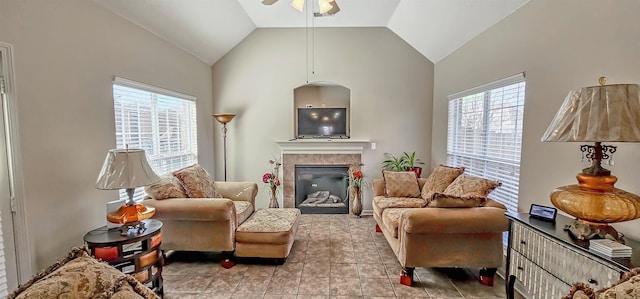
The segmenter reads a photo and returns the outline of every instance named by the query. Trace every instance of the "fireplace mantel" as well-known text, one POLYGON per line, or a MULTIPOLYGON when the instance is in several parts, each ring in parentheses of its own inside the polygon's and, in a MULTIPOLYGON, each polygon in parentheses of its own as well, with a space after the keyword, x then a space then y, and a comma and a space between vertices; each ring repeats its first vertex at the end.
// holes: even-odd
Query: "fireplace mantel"
POLYGON ((372 142, 368 140, 340 139, 294 139, 296 140, 276 141, 281 150, 283 177, 283 206, 286 208, 295 208, 295 165, 353 165, 361 164, 365 148, 372 142))
POLYGON ((282 155, 287 154, 363 154, 365 147, 369 145, 372 141, 368 140, 339 139, 294 139, 296 140, 275 141, 280 146, 282 155))

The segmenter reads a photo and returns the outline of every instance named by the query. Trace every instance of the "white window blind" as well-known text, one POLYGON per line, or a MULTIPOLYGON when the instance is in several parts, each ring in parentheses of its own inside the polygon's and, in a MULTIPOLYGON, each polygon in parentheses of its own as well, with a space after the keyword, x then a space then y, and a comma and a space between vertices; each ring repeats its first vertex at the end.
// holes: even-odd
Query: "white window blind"
MULTIPOLYGON (((117 148, 137 148, 144 149, 151 166, 156 173, 160 175, 197 163, 197 142, 196 105, 194 97, 116 77, 113 84, 116 140, 117 148)), ((139 201, 145 196, 139 187, 134 199, 139 201)), ((125 191, 120 190, 120 199, 127 199, 125 191)))
POLYGON ((502 203, 511 211, 518 212, 518 199, 522 136, 523 114, 525 98, 525 88, 524 75, 520 74, 505 79, 449 96, 448 129, 447 150, 448 164, 455 166, 465 166, 465 174, 496 180, 502 182, 502 186, 493 191, 489 197, 502 203))

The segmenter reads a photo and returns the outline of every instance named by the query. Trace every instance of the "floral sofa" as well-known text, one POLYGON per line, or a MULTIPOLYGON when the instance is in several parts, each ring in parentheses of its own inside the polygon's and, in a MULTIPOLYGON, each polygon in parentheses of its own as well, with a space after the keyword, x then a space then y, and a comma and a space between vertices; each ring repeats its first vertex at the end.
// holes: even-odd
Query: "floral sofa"
MULTIPOLYGON (((257 184, 253 182, 215 182, 201 165, 196 164, 161 177, 161 181, 144 188, 149 197, 144 200, 143 204, 154 207, 157 213, 152 217, 163 222, 162 232, 163 236, 162 250, 167 250, 223 252, 229 255, 235 250, 236 232, 237 227, 250 217, 255 209, 255 200, 258 190, 257 184)), ((230 263, 227 258, 223 263, 230 263)), ((230 267, 231 263, 225 266, 230 267)))
POLYGON ((508 230, 508 221, 504 214, 506 210, 504 205, 487 198, 488 194, 501 183, 462 174, 465 169, 440 165, 425 179, 417 179, 414 172, 383 172, 383 179, 373 180, 374 197, 373 201, 374 217, 377 223, 376 231, 383 233, 403 268, 401 284, 412 285, 414 267, 453 267, 480 268, 480 282, 487 285, 493 285, 493 277, 497 269, 503 262, 502 233, 508 230))
POLYGON ((617 299, 640 298, 640 268, 635 268, 623 274, 620 280, 614 285, 610 287, 597 290, 593 290, 588 284, 582 283, 578 283, 574 284, 569 294, 561 299, 617 299))
POLYGON ((72 249, 66 258, 54 264, 47 269, 39 273, 26 283, 20 286, 9 295, 8 299, 37 298, 71 298, 78 299, 87 298, 104 299, 108 298, 119 299, 160 299, 155 293, 139 282, 132 276, 124 274, 106 263, 93 258, 86 247, 78 247, 72 249))

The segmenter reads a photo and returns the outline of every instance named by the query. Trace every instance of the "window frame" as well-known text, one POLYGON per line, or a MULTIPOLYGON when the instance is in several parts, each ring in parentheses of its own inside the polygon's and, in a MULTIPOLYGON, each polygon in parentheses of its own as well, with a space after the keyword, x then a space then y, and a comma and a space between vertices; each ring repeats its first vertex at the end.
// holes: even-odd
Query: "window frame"
MULTIPOLYGON (((492 194, 491 198, 505 205, 509 211, 517 212, 521 169, 522 137, 526 86, 525 73, 521 73, 450 95, 448 99, 447 148, 447 164, 454 166, 464 166, 467 172, 487 178, 503 182, 503 186, 498 188, 504 190, 506 199, 501 195, 492 194), (492 92, 496 92, 500 89, 518 84, 523 86, 517 86, 516 105, 511 107, 517 110, 517 121, 513 127, 520 138, 515 147, 505 147, 502 143, 498 149, 518 149, 517 159, 503 159, 492 157, 490 149, 490 119, 489 115, 494 108, 490 107, 492 99, 492 92), (474 141, 479 134, 481 137, 481 146, 477 156, 475 150, 472 155, 461 153, 456 136, 461 136, 458 131, 463 127, 460 123, 462 119, 463 98, 471 96, 478 96, 482 93, 482 130, 480 134, 474 133, 474 141), (492 167, 486 166, 490 163, 508 165, 513 168, 517 168, 516 186, 509 186, 513 180, 500 180, 497 176, 486 172, 492 169, 496 169, 496 166, 492 167), (472 162, 462 163, 463 159, 472 160, 482 164, 482 167, 473 167, 472 162), (458 123, 453 124, 452 117, 453 113, 458 123), (452 107, 458 111, 451 111, 452 107), (522 95, 521 104, 519 99, 522 95), (456 103, 453 101, 461 101, 456 103)), ((503 102, 500 107, 501 113, 510 107, 503 102)), ((464 144, 473 144, 468 141, 464 144)))
MULTIPOLYGON (((123 140, 121 145, 119 140, 125 137, 119 137, 119 134, 125 134, 125 130, 122 129, 118 132, 119 115, 117 113, 119 103, 117 97, 124 91, 121 89, 131 89, 141 93, 149 93, 148 104, 150 119, 145 119, 145 122, 149 122, 151 137, 137 137, 135 141, 147 140, 153 150, 145 149, 147 158, 153 170, 160 175, 197 163, 198 159, 197 118, 197 112, 196 97, 119 77, 114 77, 112 85, 112 90, 114 113, 114 118, 116 145, 119 148, 124 148, 127 142, 123 140), (166 156, 167 152, 157 153, 153 151, 161 151, 161 147, 160 128, 159 123, 162 116, 158 107, 160 102, 167 102, 176 100, 182 100, 179 105, 186 105, 188 111, 184 112, 176 121, 186 121, 187 123, 181 125, 185 128, 180 135, 188 139, 187 146, 190 148, 185 152, 194 159, 185 159, 186 162, 179 162, 171 161, 169 169, 164 171, 158 168, 162 160, 173 159, 177 157, 172 155, 166 156)), ((142 187, 136 189, 134 200, 139 201, 146 195, 142 187)), ((125 190, 120 190, 119 197, 121 200, 127 198, 125 190)), ((128 122, 124 120, 120 120, 121 128, 128 122)), ((139 119, 140 114, 136 114, 135 119, 139 119)), ((169 107, 175 103, 168 103, 169 107)), ((140 100, 148 100, 141 97, 140 100)), ((142 131, 137 130, 136 134, 142 131)), ((171 147, 171 143, 167 146, 171 147)))

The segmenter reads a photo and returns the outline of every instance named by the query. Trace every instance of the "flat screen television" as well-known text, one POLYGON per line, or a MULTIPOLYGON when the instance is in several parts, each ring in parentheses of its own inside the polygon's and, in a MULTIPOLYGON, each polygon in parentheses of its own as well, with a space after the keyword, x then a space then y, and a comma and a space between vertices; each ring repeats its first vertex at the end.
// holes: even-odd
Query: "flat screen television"
POLYGON ((348 138, 347 121, 347 108, 298 108, 297 138, 348 138))

